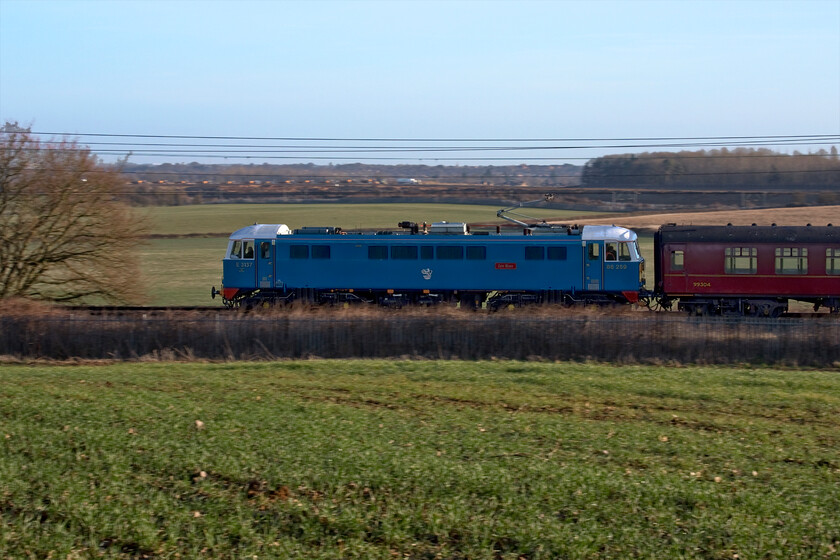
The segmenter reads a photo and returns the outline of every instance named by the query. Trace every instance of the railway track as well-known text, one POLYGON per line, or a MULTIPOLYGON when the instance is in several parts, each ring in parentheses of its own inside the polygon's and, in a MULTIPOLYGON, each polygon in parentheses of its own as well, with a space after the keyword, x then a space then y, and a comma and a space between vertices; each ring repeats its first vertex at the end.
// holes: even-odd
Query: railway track
MULTIPOLYGON (((222 314, 229 315, 260 314, 262 310, 258 308, 249 310, 235 308, 231 309, 221 306, 65 306, 60 309, 76 312, 86 313, 95 316, 102 316, 109 315, 118 316, 122 315, 169 316, 183 314, 218 315, 222 314)), ((792 312, 783 314, 780 318, 799 319, 840 319, 839 315, 822 312, 792 312)), ((616 314, 622 314, 638 316, 640 309, 615 310, 616 314)), ((330 307, 321 306, 312 308, 320 313, 331 311, 330 307)), ((670 315, 685 315, 681 312, 673 311, 662 311, 653 313, 664 313, 670 315)), ((397 313, 401 312, 383 308, 382 312, 397 313)), ((724 317, 730 319, 736 319, 740 317, 733 315, 724 317)), ((558 317, 562 317, 564 313, 561 309, 558 313, 558 317)), ((272 308, 272 311, 276 312, 283 308, 272 308)), ((527 310, 519 309, 517 315, 527 310)), ((741 317, 745 319, 755 319, 755 317, 741 317)), ((496 313, 502 313, 506 311, 502 310, 496 313)), ((298 306, 296 309, 305 309, 298 306)))

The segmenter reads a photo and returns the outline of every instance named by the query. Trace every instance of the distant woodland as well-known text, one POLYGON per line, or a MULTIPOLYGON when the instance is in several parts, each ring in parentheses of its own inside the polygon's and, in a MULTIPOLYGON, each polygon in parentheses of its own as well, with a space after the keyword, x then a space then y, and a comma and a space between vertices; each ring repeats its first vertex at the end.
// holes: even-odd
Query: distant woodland
POLYGON ((591 160, 584 167, 581 186, 604 188, 673 189, 707 189, 723 190, 736 189, 761 190, 840 189, 840 160, 836 146, 829 151, 823 150, 813 154, 780 154, 767 149, 750 149, 744 148, 711 150, 612 155, 591 160))

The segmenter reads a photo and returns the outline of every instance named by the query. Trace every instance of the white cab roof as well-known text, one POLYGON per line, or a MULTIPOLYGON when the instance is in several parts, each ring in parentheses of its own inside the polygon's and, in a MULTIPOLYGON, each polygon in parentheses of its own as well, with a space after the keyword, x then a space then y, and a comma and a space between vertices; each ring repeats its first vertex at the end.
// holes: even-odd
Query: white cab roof
POLYGON ((584 240, 612 240, 629 242, 637 239, 636 233, 626 228, 615 226, 593 225, 585 225, 583 229, 581 237, 584 240))
POLYGON ((272 238, 281 235, 287 235, 291 234, 291 230, 284 224, 255 224, 240 229, 234 232, 230 236, 230 240, 245 239, 252 239, 259 238, 263 239, 272 238))

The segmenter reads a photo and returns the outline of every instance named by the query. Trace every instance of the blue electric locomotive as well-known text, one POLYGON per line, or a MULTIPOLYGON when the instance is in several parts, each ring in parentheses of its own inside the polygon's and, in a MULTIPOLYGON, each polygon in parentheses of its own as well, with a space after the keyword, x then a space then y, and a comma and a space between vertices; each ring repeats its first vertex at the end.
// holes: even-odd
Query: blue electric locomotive
POLYGON ((441 222, 422 226, 402 221, 401 230, 374 232, 347 232, 335 227, 305 227, 292 231, 283 224, 254 224, 231 234, 223 265, 222 289, 211 294, 221 294, 225 305, 250 307, 296 301, 319 303, 364 302, 397 307, 407 304, 461 303, 462 308, 517 306, 533 303, 636 303, 644 286, 644 263, 634 231, 614 226, 552 226, 545 224, 524 227, 513 233, 499 231, 470 231, 466 224, 441 222))

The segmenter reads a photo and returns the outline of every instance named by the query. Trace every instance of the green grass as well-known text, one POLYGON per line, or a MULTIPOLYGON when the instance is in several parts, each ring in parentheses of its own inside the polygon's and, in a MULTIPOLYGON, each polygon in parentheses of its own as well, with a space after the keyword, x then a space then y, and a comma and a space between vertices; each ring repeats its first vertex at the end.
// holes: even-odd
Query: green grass
POLYGON ((840 546, 840 379, 835 372, 744 369, 617 367, 583 364, 350 361, 212 364, 144 363, 73 367, 3 366, 0 375, 0 558, 124 557, 193 558, 812 558, 831 557, 840 546))
POLYGON ((227 239, 215 237, 197 238, 154 239, 147 241, 141 250, 141 260, 149 305, 171 305, 175 306, 192 305, 211 305, 220 301, 211 299, 210 292, 212 286, 220 288, 222 272, 222 261, 227 245, 227 239))
MULTIPOLYGON (((486 223, 500 221, 496 216, 499 206, 489 206, 454 204, 429 204, 393 203, 389 204, 242 204, 202 205, 167 207, 153 207, 138 210, 150 218, 153 233, 169 235, 178 234, 228 234, 242 227, 256 223, 284 223, 293 229, 308 225, 321 226, 338 226, 345 229, 364 228, 395 228, 399 221, 426 222, 430 223, 444 220, 452 222, 486 223)), ((588 214, 583 212, 536 209, 534 216, 560 218, 588 214)))

